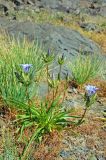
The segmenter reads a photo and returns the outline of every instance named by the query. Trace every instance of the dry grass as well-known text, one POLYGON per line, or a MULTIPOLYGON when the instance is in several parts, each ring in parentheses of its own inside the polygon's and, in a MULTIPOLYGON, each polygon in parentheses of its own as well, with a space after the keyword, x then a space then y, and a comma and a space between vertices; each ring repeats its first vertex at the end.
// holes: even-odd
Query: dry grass
POLYGON ((55 131, 54 132, 50 134, 45 136, 44 140, 42 142, 38 147, 34 154, 34 157, 38 160, 42 160, 40 159, 45 160, 55 160, 55 159, 61 148, 62 147, 61 142, 61 137, 59 133, 55 131))
POLYGON ((84 31, 86 32, 82 31, 82 34, 86 36, 91 39, 97 43, 101 46, 103 51, 106 53, 106 32, 97 33, 93 32, 88 32, 84 31))
MULTIPOLYGON (((99 120, 95 118, 88 116, 87 115, 87 119, 89 119, 87 123, 87 120, 86 123, 81 125, 82 126, 77 127, 76 130, 78 132, 81 134, 86 135, 92 135, 96 133, 98 136, 100 134, 102 130, 102 128, 103 122, 102 122, 99 120)), ((102 132, 103 134, 104 132, 105 131, 102 132)), ((104 138, 106 137, 101 137, 104 138)))

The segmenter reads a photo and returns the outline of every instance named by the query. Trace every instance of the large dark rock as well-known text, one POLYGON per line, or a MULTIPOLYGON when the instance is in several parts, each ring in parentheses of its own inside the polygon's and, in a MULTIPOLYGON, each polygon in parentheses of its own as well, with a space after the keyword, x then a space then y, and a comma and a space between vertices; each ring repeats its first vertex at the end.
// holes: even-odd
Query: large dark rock
POLYGON ((3 29, 4 28, 12 35, 20 37, 20 38, 26 36, 28 39, 33 40, 37 40, 41 43, 43 44, 44 48, 48 49, 49 48, 53 49, 56 53, 64 53, 66 56, 68 58, 75 55, 82 49, 85 54, 88 53, 100 52, 99 46, 89 39, 88 39, 83 36, 78 32, 64 27, 55 26, 48 24, 44 24, 40 25, 29 22, 23 22, 11 21, 0 18, 0 25, 3 29))
MULTIPOLYGON (((82 36, 79 32, 63 27, 55 26, 48 24, 44 24, 40 25, 29 22, 23 22, 11 21, 0 18, 0 27, 6 29, 9 33, 9 34, 13 36, 13 35, 17 38, 22 39, 26 36, 29 40, 37 40, 43 46, 44 50, 48 50, 49 47, 56 55, 63 54, 64 52, 64 54, 67 59, 68 60, 72 60, 72 58, 82 50, 83 53, 86 54, 98 53, 101 52, 101 51, 98 45, 89 39, 82 36)), ((67 70, 66 67, 65 65, 64 72, 68 71, 67 70)))
POLYGON ((89 53, 100 52, 99 46, 89 39, 84 37, 78 32, 74 30, 69 29, 64 27, 55 26, 48 24, 44 24, 40 25, 29 22, 23 22, 11 21, 1 18, 0 19, 0 27, 5 28, 11 35, 15 35, 17 37, 18 34, 20 38, 21 37, 26 36, 28 39, 33 40, 37 40, 41 43, 42 43, 45 48, 51 48, 57 53, 64 53, 68 59, 71 56, 75 55, 82 49, 84 53, 89 53))

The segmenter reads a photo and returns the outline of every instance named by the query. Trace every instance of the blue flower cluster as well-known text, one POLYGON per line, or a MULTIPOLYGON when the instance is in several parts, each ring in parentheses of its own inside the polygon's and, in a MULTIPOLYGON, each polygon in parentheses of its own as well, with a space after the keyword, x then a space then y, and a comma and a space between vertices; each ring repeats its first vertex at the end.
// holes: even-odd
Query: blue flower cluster
POLYGON ((99 88, 96 87, 91 85, 87 85, 85 88, 87 92, 87 95, 90 96, 94 95, 99 88))
POLYGON ((32 64, 20 64, 22 68, 25 73, 28 73, 30 69, 32 66, 32 64))

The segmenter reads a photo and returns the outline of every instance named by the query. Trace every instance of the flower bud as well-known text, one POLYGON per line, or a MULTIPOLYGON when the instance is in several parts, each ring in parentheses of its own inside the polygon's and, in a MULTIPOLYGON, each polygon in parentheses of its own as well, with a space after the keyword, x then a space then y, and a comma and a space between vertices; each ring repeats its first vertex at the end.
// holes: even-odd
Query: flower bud
POLYGON ((49 48, 47 54, 43 54, 42 57, 43 55, 43 59, 45 63, 49 63, 53 61, 54 59, 54 54, 51 54, 50 50, 49 48))
POLYGON ((58 63, 59 65, 63 65, 64 63, 65 57, 64 56, 64 52, 61 57, 58 57, 58 63))

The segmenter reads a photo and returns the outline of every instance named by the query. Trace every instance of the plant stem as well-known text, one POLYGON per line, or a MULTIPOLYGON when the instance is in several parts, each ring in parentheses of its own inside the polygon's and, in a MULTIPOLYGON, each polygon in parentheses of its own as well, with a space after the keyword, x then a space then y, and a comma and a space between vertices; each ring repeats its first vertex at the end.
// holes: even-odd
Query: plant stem
POLYGON ((30 102, 28 90, 28 86, 26 84, 26 98, 28 102, 29 109, 30 117, 31 119, 31 115, 30 102))
POLYGON ((55 97, 55 92, 53 87, 53 101, 55 97))
POLYGON ((82 123, 86 113, 88 108, 86 107, 83 114, 81 118, 78 122, 78 126, 79 125, 82 123))
POLYGON ((61 79, 61 72, 62 66, 61 64, 59 68, 58 78, 59 82, 61 79))
POLYGON ((28 144, 23 152, 23 154, 21 158, 21 160, 26 160, 26 156, 28 155, 28 151, 31 145, 34 140, 35 139, 36 139, 43 129, 44 128, 39 128, 37 131, 36 129, 30 140, 28 144))
POLYGON ((48 83, 49 76, 49 72, 48 63, 46 68, 47 72, 47 77, 48 89, 48 95, 49 93, 49 81, 48 83))
POLYGON ((55 96, 55 98, 58 92, 58 85, 56 88, 55 96))
POLYGON ((66 96, 66 92, 68 87, 67 82, 66 80, 64 87, 63 100, 62 100, 63 102, 66 96))

